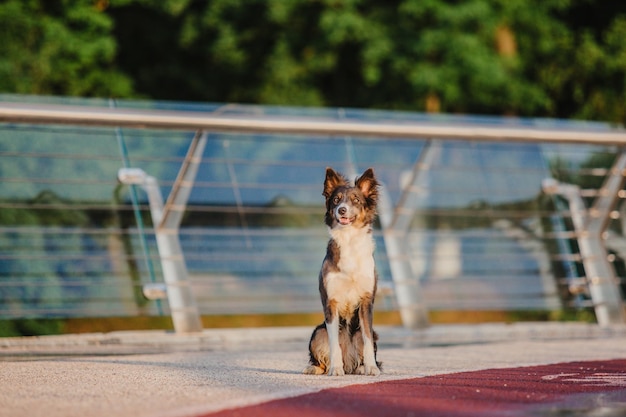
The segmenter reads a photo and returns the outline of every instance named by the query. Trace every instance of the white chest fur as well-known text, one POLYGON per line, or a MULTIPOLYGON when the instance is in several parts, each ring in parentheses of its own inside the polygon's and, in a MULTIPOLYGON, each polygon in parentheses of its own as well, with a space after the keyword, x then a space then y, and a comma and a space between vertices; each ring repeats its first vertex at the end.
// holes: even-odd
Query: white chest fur
POLYGON ((371 231, 367 228, 358 229, 354 228, 343 228, 331 230, 331 236, 338 245, 340 254, 337 267, 340 271, 329 273, 325 278, 328 298, 336 301, 340 306, 340 310, 347 309, 352 309, 359 304, 362 297, 368 293, 373 294, 375 285, 375 265, 373 255, 375 246, 371 231))

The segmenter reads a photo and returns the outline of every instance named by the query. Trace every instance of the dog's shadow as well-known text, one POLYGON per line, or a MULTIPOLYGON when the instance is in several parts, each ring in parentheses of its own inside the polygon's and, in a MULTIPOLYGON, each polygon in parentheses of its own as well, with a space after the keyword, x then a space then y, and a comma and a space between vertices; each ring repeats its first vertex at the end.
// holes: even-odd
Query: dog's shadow
POLYGON ((278 374, 295 375, 302 374, 302 370, 288 370, 280 369, 262 368, 250 367, 246 367, 241 369, 248 371, 271 374, 278 374))

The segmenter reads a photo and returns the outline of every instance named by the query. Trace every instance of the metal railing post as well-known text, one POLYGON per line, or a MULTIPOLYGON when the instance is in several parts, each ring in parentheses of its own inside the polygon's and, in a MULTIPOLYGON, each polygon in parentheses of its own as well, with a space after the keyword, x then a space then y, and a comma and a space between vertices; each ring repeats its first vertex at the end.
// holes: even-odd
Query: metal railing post
POLYGON ((177 333, 199 332, 203 329, 198 309, 188 277, 188 273, 179 237, 179 228, 201 159, 207 139, 207 134, 198 132, 192 141, 189 150, 165 205, 157 180, 139 169, 120 169, 118 177, 122 183, 140 185, 147 193, 163 275, 166 286, 166 291, 174 328, 177 333))
POLYGON ((422 300, 418 276, 414 276, 406 251, 407 245, 405 236, 401 236, 390 227, 392 220, 393 209, 390 199, 382 187, 379 198, 379 216, 383 232, 383 237, 387 254, 394 287, 394 291, 401 319, 404 327, 414 329, 427 327, 429 323, 428 312, 422 300))
MULTIPOLYGON (((172 234, 155 226, 155 236, 164 279, 166 287, 166 292, 175 332, 180 333, 185 333, 202 331, 202 327, 197 307, 187 277, 187 271, 180 244, 178 233, 172 234)), ((123 168, 118 171, 118 179, 125 184, 132 184, 141 186, 147 194, 153 223, 157 224, 162 220, 164 207, 162 194, 157 180, 153 177, 146 174, 143 170, 135 168, 123 168)))
POLYGON ((588 240, 589 249, 594 260, 592 272, 588 277, 591 295, 596 306, 596 316, 600 325, 621 324, 625 323, 624 308, 617 279, 613 268, 608 259, 608 255, 603 240, 603 234, 607 227, 610 215, 617 201, 619 191, 623 188, 626 178, 624 174, 626 170, 626 152, 620 152, 607 176, 592 207, 589 211, 589 218, 587 224, 588 236, 584 237, 588 240))
POLYGON ((597 321, 600 326, 608 326, 614 324, 623 324, 625 320, 623 303, 614 270, 608 259, 608 255, 603 240, 603 234, 609 221, 609 216, 625 180, 624 173, 626 169, 626 153, 622 152, 618 157, 607 177, 592 208, 587 212, 578 185, 564 184, 552 179, 544 181, 543 188, 547 193, 560 194, 568 200, 570 211, 576 234, 583 265, 590 293, 594 306, 597 321))
MULTIPOLYGON (((177 333, 183 333, 198 332, 202 330, 202 326, 194 295, 188 279, 188 273, 181 246, 178 230, 170 230, 160 227, 155 227, 155 235, 164 279, 166 286, 166 292, 174 328, 177 333)), ((148 195, 153 223, 157 224, 163 221, 164 206, 162 196, 157 181, 154 177, 148 176, 143 187, 148 195)))
POLYGON ((406 328, 423 328, 429 325, 428 311, 421 297, 420 282, 420 277, 415 275, 409 259, 407 237, 416 209, 416 193, 420 188, 420 183, 427 181, 428 170, 432 165, 434 159, 441 154, 441 142, 437 140, 431 140, 425 146, 413 167, 410 180, 403 187, 403 193, 398 202, 397 206, 394 208, 388 195, 383 187, 379 204, 379 213, 386 250, 388 254, 395 292, 403 324, 406 328))

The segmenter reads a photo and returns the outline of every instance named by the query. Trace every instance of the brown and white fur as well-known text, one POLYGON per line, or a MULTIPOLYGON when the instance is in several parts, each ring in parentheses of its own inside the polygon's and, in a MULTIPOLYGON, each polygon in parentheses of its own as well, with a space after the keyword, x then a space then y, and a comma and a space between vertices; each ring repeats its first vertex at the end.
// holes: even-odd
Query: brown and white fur
POLYGON ((380 364, 376 360, 377 336, 372 327, 373 305, 377 287, 377 275, 373 255, 375 246, 372 234, 372 224, 375 218, 378 193, 378 183, 371 168, 367 170, 351 185, 345 177, 327 167, 323 194, 326 199, 325 222, 329 229, 330 237, 319 277, 319 286, 325 321, 314 330, 309 343, 310 365, 302 372, 306 374, 326 374, 333 376, 352 374, 380 375, 380 364))

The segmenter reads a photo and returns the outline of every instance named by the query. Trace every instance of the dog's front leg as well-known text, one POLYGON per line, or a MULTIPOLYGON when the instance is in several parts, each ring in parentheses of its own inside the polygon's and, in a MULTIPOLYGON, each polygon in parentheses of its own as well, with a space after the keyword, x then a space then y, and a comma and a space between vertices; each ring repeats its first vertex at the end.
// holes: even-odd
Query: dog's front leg
POLYGON ((370 294, 362 300, 362 304, 359 313, 359 317, 363 342, 363 358, 364 374, 369 375, 376 376, 380 374, 380 371, 376 362, 374 346, 374 338, 372 325, 373 319, 373 303, 372 296, 370 294))
POLYGON ((341 348, 339 341, 339 318, 338 311, 333 301, 331 300, 327 308, 326 319, 326 327, 328 335, 330 362, 327 375, 332 376, 341 376, 345 374, 343 364, 343 360, 341 348))

